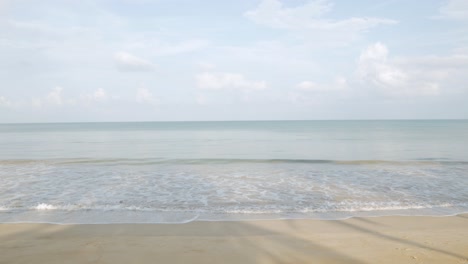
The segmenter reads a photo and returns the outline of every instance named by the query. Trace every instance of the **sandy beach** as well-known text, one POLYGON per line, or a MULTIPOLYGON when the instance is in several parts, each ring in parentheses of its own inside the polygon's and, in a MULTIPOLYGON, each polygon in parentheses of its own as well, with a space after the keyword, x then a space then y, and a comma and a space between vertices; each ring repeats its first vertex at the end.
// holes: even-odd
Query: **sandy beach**
POLYGON ((123 224, 101 225, 11 224, 0 224, 0 263, 468 263, 468 214, 448 217, 394 217, 355 218, 344 220, 331 221, 315 220, 283 220, 228 222, 193 222, 185 224, 123 224))

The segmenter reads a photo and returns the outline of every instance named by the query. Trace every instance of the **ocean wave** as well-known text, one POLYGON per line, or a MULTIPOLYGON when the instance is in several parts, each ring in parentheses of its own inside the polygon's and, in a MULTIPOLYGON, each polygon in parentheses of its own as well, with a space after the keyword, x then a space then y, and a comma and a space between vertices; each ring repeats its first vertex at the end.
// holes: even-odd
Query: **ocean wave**
POLYGON ((443 165, 468 165, 468 161, 440 159, 428 159, 406 160, 342 160, 308 159, 258 159, 254 158, 248 159, 211 158, 187 159, 146 158, 144 159, 122 159, 118 158, 114 159, 84 158, 72 158, 68 159, 31 159, 23 160, 19 159, 5 160, 0 160, 0 165, 13 165, 36 164, 51 164, 60 165, 74 164, 121 165, 146 165, 169 164, 231 164, 242 163, 265 164, 292 163, 315 164, 357 165, 443 165))
POLYGON ((455 215, 468 212, 468 203, 404 203, 393 201, 395 202, 349 202, 325 203, 316 207, 304 207, 270 206, 266 207, 260 206, 230 206, 226 207, 220 206, 215 207, 199 208, 194 207, 190 208, 171 207, 163 208, 134 205, 116 204, 110 205, 40 203, 27 207, 10 207, 4 206, 0 207, 0 223, 18 223, 22 222, 37 223, 78 224, 101 224, 124 223, 169 223, 173 224, 186 223, 193 221, 233 221, 287 219, 321 219, 334 220, 355 217, 370 217, 400 215, 414 216, 418 215, 437 216, 455 215))
POLYGON ((217 207, 199 208, 194 207, 190 208, 173 207, 169 208, 150 207, 137 205, 93 205, 71 204, 63 205, 55 204, 39 203, 36 205, 25 208, 19 207, 0 207, 0 211, 26 211, 30 210, 35 211, 100 211, 104 212, 109 211, 125 211, 130 212, 134 211, 147 212, 173 212, 178 213, 182 212, 199 213, 236 214, 272 214, 295 213, 319 213, 342 212, 361 212, 384 211, 429 209, 438 208, 468 208, 468 203, 444 203, 424 204, 420 203, 406 204, 398 202, 350 202, 348 203, 340 202, 338 203, 330 203, 316 207, 294 207, 277 205, 277 207, 245 206, 225 207, 221 206, 217 207))
POLYGON ((56 206, 44 203, 41 203, 37 205, 31 208, 31 209, 40 210, 40 211, 45 210, 55 210, 59 208, 57 207, 56 206))

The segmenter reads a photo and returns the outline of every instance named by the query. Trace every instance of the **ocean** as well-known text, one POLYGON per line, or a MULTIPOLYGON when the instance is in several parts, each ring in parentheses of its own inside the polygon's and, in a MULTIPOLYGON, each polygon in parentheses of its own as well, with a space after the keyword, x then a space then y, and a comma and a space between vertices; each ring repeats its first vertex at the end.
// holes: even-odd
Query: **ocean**
POLYGON ((88 123, 0 124, 0 222, 75 223, 89 224, 102 223, 183 223, 191 221, 234 221, 258 219, 340 219, 358 216, 405 215, 426 215, 441 216, 468 212, 468 120, 408 120, 404 121, 264 121, 88 123))

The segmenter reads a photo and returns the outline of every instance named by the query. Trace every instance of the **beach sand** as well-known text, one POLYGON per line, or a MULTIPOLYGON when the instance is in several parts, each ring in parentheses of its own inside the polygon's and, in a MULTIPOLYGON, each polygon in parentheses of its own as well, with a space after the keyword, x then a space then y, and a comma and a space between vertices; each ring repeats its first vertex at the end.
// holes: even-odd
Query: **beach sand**
POLYGON ((25 224, 0 224, 0 263, 202 263, 458 263, 468 263, 468 214, 448 217, 393 217, 355 218, 336 221, 310 220, 284 220, 221 222, 193 222, 185 224, 129 224, 83 225, 25 224))

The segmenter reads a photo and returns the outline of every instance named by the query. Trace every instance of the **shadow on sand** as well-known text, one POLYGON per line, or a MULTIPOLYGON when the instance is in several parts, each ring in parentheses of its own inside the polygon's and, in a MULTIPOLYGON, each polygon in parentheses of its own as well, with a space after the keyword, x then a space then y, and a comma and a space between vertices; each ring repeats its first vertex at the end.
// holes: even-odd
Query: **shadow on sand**
POLYGON ((19 224, 10 225, 6 224, 0 225, 0 249, 4 254, 0 259, 0 263, 37 263, 41 262, 54 263, 194 263, 309 263, 313 261, 320 263, 347 263, 356 264, 363 263, 343 253, 303 238, 294 232, 288 234, 261 227, 257 224, 251 224, 247 222, 193 222, 186 224, 169 224, 81 225, 19 224))
POLYGON ((370 237, 377 243, 387 246, 386 250, 394 245, 405 245, 420 249, 432 251, 450 258, 455 258, 461 263, 468 260, 465 256, 405 238, 397 237, 373 229, 384 224, 368 219, 356 219, 341 221, 290 220, 278 221, 212 222, 193 222, 185 224, 129 224, 83 225, 19 224, 0 224, 0 263, 211 263, 349 263, 353 264, 370 263, 366 256, 352 254, 348 247, 358 248, 363 252, 371 252, 377 248, 370 244, 355 245, 351 243, 370 237))

